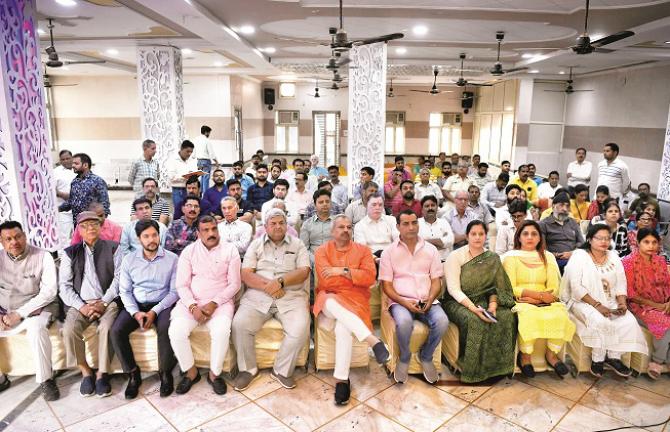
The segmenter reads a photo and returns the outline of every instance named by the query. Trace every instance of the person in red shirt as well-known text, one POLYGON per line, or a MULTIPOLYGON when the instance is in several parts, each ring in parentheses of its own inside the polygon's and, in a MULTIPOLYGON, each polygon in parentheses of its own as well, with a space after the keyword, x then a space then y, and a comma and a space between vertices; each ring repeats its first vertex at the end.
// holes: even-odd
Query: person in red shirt
POLYGON ((414 211, 417 215, 421 214, 422 210, 420 201, 416 200, 414 190, 415 186, 413 182, 409 180, 401 181, 400 188, 400 193, 403 200, 395 202, 392 206, 391 211, 393 216, 396 217, 404 210, 408 209, 414 211))

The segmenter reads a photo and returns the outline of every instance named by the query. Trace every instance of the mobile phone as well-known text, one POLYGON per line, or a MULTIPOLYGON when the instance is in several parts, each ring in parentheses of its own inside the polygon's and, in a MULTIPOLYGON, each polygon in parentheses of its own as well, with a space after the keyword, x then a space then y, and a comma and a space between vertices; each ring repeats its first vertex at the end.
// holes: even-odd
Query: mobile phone
POLYGON ((487 318, 496 323, 498 322, 495 316, 492 315, 489 311, 485 309, 480 306, 479 308, 487 318))
POLYGON ((417 303, 417 307, 422 310, 425 308, 426 304, 423 300, 419 300, 417 303))

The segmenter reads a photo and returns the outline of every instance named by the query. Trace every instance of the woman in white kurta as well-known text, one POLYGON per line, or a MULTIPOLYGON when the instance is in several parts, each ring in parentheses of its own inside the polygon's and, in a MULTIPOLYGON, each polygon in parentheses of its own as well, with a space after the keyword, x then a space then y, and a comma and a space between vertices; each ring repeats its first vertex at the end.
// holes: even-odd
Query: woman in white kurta
POLYGON ((632 371, 620 361, 622 354, 629 352, 638 352, 646 355, 649 351, 643 334, 635 318, 627 309, 627 285, 624 269, 616 251, 609 250, 611 240, 609 226, 602 224, 589 226, 584 246, 574 251, 565 269, 561 290, 561 300, 565 303, 576 326, 577 333, 584 345, 592 348, 592 358, 591 373, 598 377, 602 376, 605 366, 621 376, 628 376, 632 371))

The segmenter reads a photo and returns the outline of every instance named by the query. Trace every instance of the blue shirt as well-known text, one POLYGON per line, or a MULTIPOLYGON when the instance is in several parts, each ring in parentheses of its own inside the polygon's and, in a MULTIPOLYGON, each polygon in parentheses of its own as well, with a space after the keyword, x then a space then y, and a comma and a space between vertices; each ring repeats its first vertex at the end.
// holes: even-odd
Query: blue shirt
POLYGON ((71 210, 75 226, 78 214, 87 209, 91 202, 97 202, 103 205, 106 215, 110 215, 110 204, 106 182, 100 177, 90 172, 83 176, 79 175, 72 180, 70 188, 70 195, 69 199, 59 206, 59 211, 67 211, 71 210))
POLYGON ((246 174, 244 174, 239 178, 235 177, 234 175, 229 178, 228 180, 233 179, 235 179, 239 181, 241 186, 242 192, 242 198, 246 200, 247 198, 248 189, 255 184, 252 177, 246 174))
MULTIPOLYGON (((135 228, 139 220, 135 220, 125 225, 122 232, 119 247, 124 258, 127 255, 143 248, 135 231, 135 228)), ((167 234, 167 228, 164 224, 157 222, 159 226, 159 232, 160 246, 164 247, 167 234)))
POLYGON ((324 167, 318 166, 316 167, 312 167, 309 172, 309 175, 312 175, 317 177, 322 176, 328 177, 328 172, 324 167))
POLYGON ((253 209, 260 212, 263 204, 273 198, 273 186, 271 182, 266 182, 266 184, 262 187, 257 184, 250 186, 247 192, 247 200, 253 209))
POLYGON ((220 205, 221 201, 224 197, 228 196, 228 192, 227 188, 224 183, 222 190, 218 191, 217 187, 215 186, 208 188, 203 197, 200 204, 201 206, 201 215, 205 215, 207 214, 214 213, 218 215, 221 215, 220 205))
POLYGON ((178 299, 175 282, 176 278, 178 257, 173 253, 159 247, 156 257, 151 261, 145 258, 142 248, 126 256, 123 261, 120 274, 119 291, 121 299, 127 312, 132 316, 139 311, 138 303, 159 303, 151 309, 157 314, 175 304, 178 299))

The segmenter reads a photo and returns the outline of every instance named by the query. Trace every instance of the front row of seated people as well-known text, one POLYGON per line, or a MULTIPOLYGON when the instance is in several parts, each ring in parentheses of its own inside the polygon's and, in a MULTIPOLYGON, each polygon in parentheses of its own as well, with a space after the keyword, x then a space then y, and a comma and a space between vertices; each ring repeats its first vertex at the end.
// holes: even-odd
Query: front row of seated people
MULTIPOLYGON (((467 244, 450 254, 442 268, 438 248, 420 237, 417 214, 407 209, 396 217, 397 238, 381 253, 379 275, 395 323, 400 355, 394 375, 397 382, 406 382, 410 357, 409 342, 415 318, 429 326, 429 336, 417 355, 427 381, 433 383, 439 378, 431 360, 451 320, 459 329, 458 367, 463 382, 473 383, 512 373, 516 362, 527 377, 535 374, 530 359, 537 340, 546 340, 546 361, 561 377, 568 372, 558 355, 576 331, 583 344, 592 349, 591 373, 601 377, 606 367, 625 377, 632 372, 620 360, 625 352, 650 353, 637 317, 655 338, 648 376, 657 378, 670 353, 670 276, 663 260, 657 257, 659 238, 655 231, 644 227, 637 232, 638 250, 623 261, 610 249, 611 233, 608 224, 591 225, 584 243, 569 259, 561 281, 555 257, 544 250, 544 232, 535 221, 522 222, 514 234, 514 249, 500 257, 486 249, 487 225, 475 219, 465 229, 467 244), (440 300, 442 275, 447 281, 447 294, 440 300), (517 342, 520 355, 514 357, 517 342)), ((159 223, 141 218, 134 227, 141 247, 122 258, 118 243, 99 239, 101 221, 94 212, 82 212, 76 221, 83 241, 64 250, 60 271, 60 296, 67 308, 63 332, 68 367, 79 367, 83 375, 79 393, 104 397, 111 393, 108 375, 111 346, 129 379, 124 396, 131 399, 137 396, 142 380, 129 340, 131 331, 156 327, 159 360, 160 394, 164 398, 174 391, 172 368, 178 363, 183 374, 175 393, 186 394, 199 379, 188 335, 198 326, 207 327, 211 340, 208 381, 217 395, 228 390, 221 373, 232 334, 239 370, 233 388, 244 391, 258 376, 253 337, 272 316, 281 322, 285 334, 270 375, 288 389, 297 385, 292 377, 299 353, 307 346, 310 325, 308 280, 310 271, 310 256, 302 241, 288 235, 285 212, 274 207, 265 214, 266 235, 251 242, 241 263, 238 248, 221 239, 215 218, 203 215, 194 225, 198 239, 184 248, 179 256, 162 248, 159 223), (97 372, 86 362, 83 331, 95 325, 99 340, 97 372), (234 306, 243 282, 246 288, 236 311, 234 306)), ((315 250, 316 297, 313 311, 317 325, 335 332, 335 403, 346 404, 350 398, 349 372, 353 337, 368 345, 381 365, 391 357, 385 344, 374 334, 370 317, 370 288, 376 280, 375 260, 369 248, 352 240, 352 220, 343 214, 333 218, 330 239, 315 250)), ((33 349, 37 380, 47 401, 60 397, 52 376, 49 327, 56 313, 50 309, 57 297, 55 266, 49 254, 28 245, 20 223, 11 221, 0 224, 0 236, 4 250, 0 256, 0 338, 24 329, 33 349)), ((10 387, 9 378, 0 374, 0 391, 10 387)))

